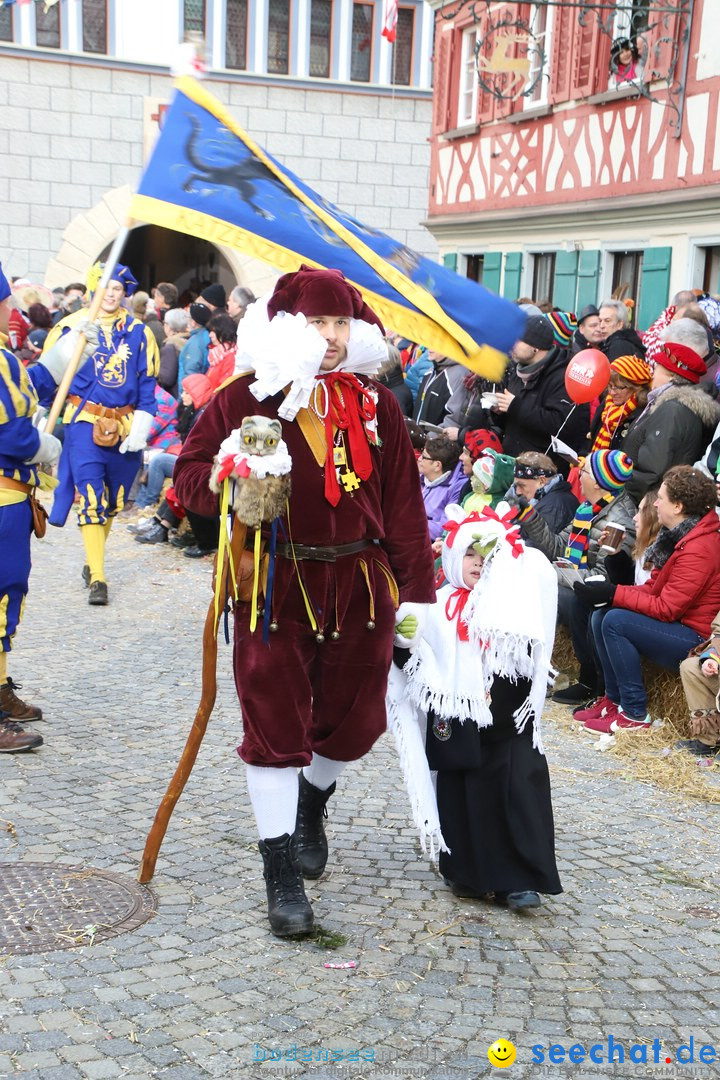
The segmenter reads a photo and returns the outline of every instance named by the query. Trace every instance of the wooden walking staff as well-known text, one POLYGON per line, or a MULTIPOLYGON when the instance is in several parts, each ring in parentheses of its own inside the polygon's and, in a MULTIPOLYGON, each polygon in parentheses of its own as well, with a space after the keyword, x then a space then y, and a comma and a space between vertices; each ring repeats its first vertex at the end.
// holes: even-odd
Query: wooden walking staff
MULTIPOLYGON (((215 703, 217 690, 216 672, 217 660, 217 629, 219 618, 215 609, 216 576, 221 575, 219 595, 224 598, 228 593, 230 562, 239 569, 247 535, 247 526, 239 522, 236 516, 229 549, 221 567, 216 564, 213 582, 213 595, 207 613, 203 634, 203 650, 201 699, 179 763, 157 810, 153 824, 148 834, 138 876, 139 882, 143 884, 150 882, 154 874, 156 862, 171 816, 194 766, 215 703)), ((226 528, 224 521, 220 528, 226 528)))
MULTIPOLYGON (((52 434, 60 416, 72 382, 77 372, 86 343, 86 336, 79 331, 79 337, 71 359, 58 387, 54 400, 45 421, 44 430, 52 434)), ((114 242, 106 261, 102 276, 94 292, 87 314, 87 319, 91 324, 98 316, 102 301, 113 271, 118 261, 129 232, 129 224, 121 230, 114 242)))

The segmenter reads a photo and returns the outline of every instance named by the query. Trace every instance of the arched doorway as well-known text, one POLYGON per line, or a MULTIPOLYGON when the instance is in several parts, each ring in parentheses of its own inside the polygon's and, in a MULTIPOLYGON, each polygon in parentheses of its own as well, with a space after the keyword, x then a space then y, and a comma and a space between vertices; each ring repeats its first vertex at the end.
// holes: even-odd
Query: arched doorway
MULTIPOLYGON (((234 249, 216 246, 197 238, 156 226, 139 224, 132 229, 121 259, 131 267, 138 277, 141 287, 148 290, 159 281, 166 280, 177 284, 181 292, 196 279, 200 282, 219 281, 228 289, 238 284, 248 287, 259 296, 271 290, 278 274, 269 266, 234 249)), ((64 230, 62 244, 56 257, 49 260, 45 275, 45 284, 51 288, 84 279, 90 266, 109 252, 112 242, 126 222, 133 191, 127 186, 107 191, 101 202, 88 211, 76 216, 64 230)))
MULTIPOLYGON (((220 282, 228 292, 238 283, 233 268, 223 252, 208 241, 153 225, 133 227, 128 237, 121 260, 131 267, 138 279, 140 288, 149 292, 159 281, 167 281, 175 283, 180 294, 188 288, 197 293, 209 283, 220 282)), ((110 244, 98 256, 102 261, 108 256, 110 244)))

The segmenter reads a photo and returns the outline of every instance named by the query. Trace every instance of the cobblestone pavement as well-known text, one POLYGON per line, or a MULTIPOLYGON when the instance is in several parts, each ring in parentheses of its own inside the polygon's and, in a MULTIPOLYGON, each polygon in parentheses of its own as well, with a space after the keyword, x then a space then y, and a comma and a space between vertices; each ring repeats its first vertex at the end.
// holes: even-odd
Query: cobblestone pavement
MULTIPOLYGON (((622 775, 622 765, 547 723, 563 894, 527 916, 452 897, 422 857, 409 821, 392 744, 386 736, 364 762, 348 770, 330 807, 330 872, 308 889, 321 927, 348 939, 340 948, 275 940, 265 928, 263 883, 241 765, 234 752, 240 733, 227 647, 221 649, 219 703, 188 787, 175 812, 153 883, 159 913, 137 930, 101 944, 43 954, 1 957, 0 1074, 45 1080, 305 1076, 380 1080, 392 1076, 471 1078, 495 1074, 486 1050, 499 1036, 512 1040, 518 1052, 508 1077, 712 1076, 720 1067, 698 1063, 701 1044, 720 1045, 718 952, 720 923, 717 857, 718 809, 688 804, 622 775), (607 1043, 609 1036, 625 1045, 649 1044, 648 1064, 532 1064, 532 1045, 607 1043), (663 1064, 694 1036, 695 1065, 663 1064), (360 1060, 325 1061, 326 1051, 348 1054, 360 1049, 360 1060), (357 969, 325 969, 323 964, 355 960, 357 969), (654 1039, 663 1040, 659 1064, 652 1064, 654 1039)), ((89 608, 80 581, 81 541, 71 526, 35 543, 31 592, 11 671, 27 698, 45 707, 45 747, 33 755, 2 756, 0 862, 50 862, 97 867, 134 878, 149 824, 179 755, 198 700, 201 627, 209 595, 210 566, 185 559, 176 549, 138 547, 120 525, 109 546, 110 607, 89 608)))

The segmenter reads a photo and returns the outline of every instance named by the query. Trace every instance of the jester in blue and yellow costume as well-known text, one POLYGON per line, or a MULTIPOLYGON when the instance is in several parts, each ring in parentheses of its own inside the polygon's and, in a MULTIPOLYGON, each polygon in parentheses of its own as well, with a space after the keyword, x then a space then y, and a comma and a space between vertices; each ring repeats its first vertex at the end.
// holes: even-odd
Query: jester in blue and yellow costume
POLYGON ((40 462, 51 464, 58 460, 61 444, 53 436, 40 433, 32 421, 38 409, 38 398, 32 382, 22 363, 2 345, 7 327, 9 287, 0 267, 0 752, 14 752, 36 748, 44 742, 39 734, 24 731, 16 721, 36 721, 42 718, 41 709, 21 701, 15 692, 19 688, 7 674, 7 659, 23 611, 31 566, 31 536, 33 529, 33 503, 35 491, 40 481, 38 466, 40 462))
MULTIPOLYGON (((64 447, 50 523, 61 527, 65 523, 77 490, 79 500, 77 509, 86 555, 83 577, 90 588, 89 603, 97 606, 108 603, 104 564, 105 545, 115 516, 122 508, 141 464, 141 451, 145 447, 156 410, 155 389, 160 359, 155 339, 144 323, 133 318, 122 306, 123 299, 133 293, 138 284, 128 267, 117 263, 105 293, 95 325, 87 326, 87 313, 79 310, 60 321, 48 336, 39 367, 46 372, 41 395, 50 397, 69 361, 78 329, 82 329, 88 343, 70 388, 64 415, 64 447), (101 431, 105 433, 105 445, 97 442, 101 431)), ((96 275, 90 286, 98 283, 100 266, 90 271, 96 275)))

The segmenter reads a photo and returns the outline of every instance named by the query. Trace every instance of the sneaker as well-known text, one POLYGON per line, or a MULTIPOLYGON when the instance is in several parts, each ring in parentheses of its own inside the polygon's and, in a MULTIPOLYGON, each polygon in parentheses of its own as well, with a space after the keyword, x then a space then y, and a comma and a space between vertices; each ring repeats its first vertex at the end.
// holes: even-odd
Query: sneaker
POLYGON ((19 724, 4 718, 0 718, 0 752, 7 753, 13 753, 31 750, 43 745, 44 740, 40 735, 34 732, 26 732, 19 724))
POLYGON ((106 583, 102 581, 93 581, 90 586, 88 600, 89 605, 94 606, 106 606, 108 603, 108 588, 106 583))
POLYGON ((603 735, 608 734, 615 730, 613 726, 619 713, 619 707, 611 703, 611 707, 603 711, 601 716, 586 721, 583 730, 587 731, 594 734, 599 734, 603 735))
POLYGON ((616 709, 617 707, 606 694, 604 696, 588 703, 584 708, 580 708, 573 710, 573 719, 584 725, 587 721, 599 719, 609 709, 616 709))
POLYGON ((144 518, 135 523, 128 524, 126 527, 126 531, 135 534, 144 532, 151 528, 155 523, 154 517, 144 518))
POLYGON ((82 572, 82 579, 86 588, 89 588, 91 581, 91 572, 89 564, 84 564, 82 572))
POLYGON ((168 540, 168 529, 157 521, 152 519, 151 527, 138 532, 134 536, 135 541, 144 544, 149 544, 166 543, 168 540))
POLYGON ((707 745, 698 739, 689 739, 687 740, 679 740, 674 744, 676 749, 682 750, 686 751, 699 758, 708 758, 720 753, 720 742, 712 746, 707 745))
POLYGON ((611 728, 612 731, 625 730, 649 730, 653 721, 648 713, 644 718, 633 718, 624 713, 623 709, 619 709, 613 721, 611 728))
POLYGON ((495 898, 497 902, 506 905, 510 910, 517 911, 540 907, 542 902, 538 893, 530 890, 525 891, 509 892, 495 892, 495 898))
POLYGON ((570 685, 564 689, 553 693, 551 696, 552 701, 560 704, 571 705, 581 705, 589 701, 593 698, 595 691, 589 686, 581 682, 570 685))

